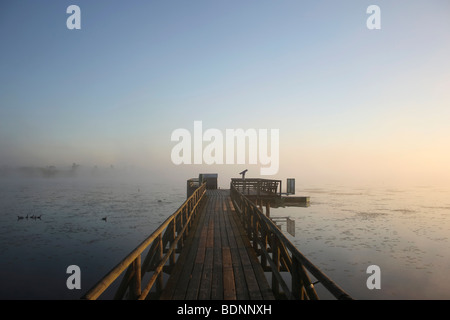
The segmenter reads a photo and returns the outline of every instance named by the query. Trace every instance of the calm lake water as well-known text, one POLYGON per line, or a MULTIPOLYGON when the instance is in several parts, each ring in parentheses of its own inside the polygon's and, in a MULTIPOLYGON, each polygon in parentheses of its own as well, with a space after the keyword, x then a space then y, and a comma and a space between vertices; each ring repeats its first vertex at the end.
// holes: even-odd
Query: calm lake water
MULTIPOLYGON (((148 178, 134 179, 106 177, 38 178, 25 178, 15 179, 2 177, 0 183, 0 299, 77 299, 150 234, 184 202, 186 193, 184 180, 178 185, 152 184, 148 178), (68 290, 66 286, 67 267, 74 264, 81 268, 82 290, 68 290), (30 219, 34 214, 42 219, 30 219), (28 219, 17 219, 28 214, 28 219)), ((432 187, 415 187, 400 189, 382 187, 302 186, 297 195, 311 196, 311 205, 307 207, 272 208, 271 216, 288 216, 296 221, 295 237, 286 235, 306 256, 353 297, 359 299, 450 299, 450 238, 450 191, 432 187), (381 290, 368 290, 366 268, 373 263, 381 268, 381 290)))
POLYGON ((186 194, 185 183, 175 187, 149 183, 147 179, 128 179, 124 177, 64 178, 0 179, 0 282, 0 299, 77 299, 109 271, 148 236, 184 202, 186 194), (81 290, 68 290, 66 286, 67 275, 66 270, 69 265, 78 265, 81 270, 81 290), (41 219, 24 219, 18 220, 17 216, 26 216, 41 215, 41 219), (102 221, 105 216, 107 221, 102 221))
MULTIPOLYGON (((328 187, 308 187, 297 191, 298 195, 311 196, 311 206, 305 208, 291 207, 272 209, 271 216, 288 216, 296 221, 295 238, 286 233, 289 239, 299 250, 353 297, 359 299, 450 299, 450 207, 450 193, 448 189, 421 186, 405 188, 328 186, 328 187), (368 278, 367 269, 369 265, 378 265, 381 271, 381 289, 368 290, 366 283, 368 278)), ((317 284, 316 288, 321 291, 321 285, 317 284)), ((281 225, 283 231, 286 227, 281 225)))

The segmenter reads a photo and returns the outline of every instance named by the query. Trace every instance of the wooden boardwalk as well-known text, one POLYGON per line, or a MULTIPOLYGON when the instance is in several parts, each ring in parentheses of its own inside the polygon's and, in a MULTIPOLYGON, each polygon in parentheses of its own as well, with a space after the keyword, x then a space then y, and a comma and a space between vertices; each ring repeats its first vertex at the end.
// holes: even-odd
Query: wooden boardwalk
POLYGON ((212 299, 216 300, 255 299, 275 299, 261 265, 251 245, 233 206, 230 196, 230 190, 206 190, 206 207, 200 214, 196 226, 189 235, 186 241, 186 249, 182 252, 162 294, 160 299, 193 300, 205 300, 212 299))
POLYGON ((351 299, 351 297, 302 254, 285 236, 268 215, 266 207, 266 215, 255 203, 261 204, 266 192, 277 196, 278 180, 250 179, 242 181, 233 178, 229 190, 207 189, 207 183, 203 183, 189 193, 187 200, 150 235, 82 296, 82 299, 95 300, 104 294, 115 299, 214 300, 232 300, 319 299, 314 286, 319 283, 337 299, 351 299), (248 190, 245 196, 239 189, 248 190), (257 197, 249 196, 256 192, 257 197), (254 184, 249 190, 250 183, 254 184))

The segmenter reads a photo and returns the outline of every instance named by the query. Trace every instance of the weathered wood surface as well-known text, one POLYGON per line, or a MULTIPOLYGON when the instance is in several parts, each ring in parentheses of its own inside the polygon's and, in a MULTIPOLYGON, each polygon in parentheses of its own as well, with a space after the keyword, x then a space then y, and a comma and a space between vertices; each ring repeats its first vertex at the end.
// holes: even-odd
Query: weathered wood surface
POLYGON ((205 300, 210 299, 222 300, 249 299, 275 299, 261 265, 238 218, 231 202, 229 190, 207 190, 207 200, 206 205, 199 218, 197 226, 186 240, 186 245, 177 262, 162 294, 161 299, 205 300))

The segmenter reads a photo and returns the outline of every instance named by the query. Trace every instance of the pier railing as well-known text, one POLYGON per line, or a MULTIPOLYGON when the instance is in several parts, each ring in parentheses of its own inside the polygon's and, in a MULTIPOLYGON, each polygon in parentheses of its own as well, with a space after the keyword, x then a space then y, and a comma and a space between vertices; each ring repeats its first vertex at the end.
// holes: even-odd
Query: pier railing
POLYGON ((255 178, 244 179, 236 178, 231 178, 231 184, 235 186, 237 190, 241 191, 244 194, 258 196, 258 197, 266 195, 271 195, 269 196, 277 195, 281 195, 282 180, 263 179, 255 178))
POLYGON ((184 246, 184 242, 193 224, 194 219, 201 210, 204 203, 206 190, 206 182, 196 189, 193 193, 176 212, 166 219, 164 223, 147 238, 82 297, 82 299, 95 300, 109 287, 125 272, 114 296, 114 299, 144 299, 148 298, 150 293, 157 299, 164 288, 163 273, 170 273, 178 258, 178 254, 184 246), (141 285, 146 275, 150 276, 145 286, 141 285), (142 262, 142 257, 145 253, 145 257, 142 262))
POLYGON ((311 262, 289 241, 278 227, 272 222, 270 218, 266 217, 257 206, 238 189, 239 186, 232 182, 230 188, 231 198, 235 208, 240 217, 253 248, 260 257, 260 261, 264 271, 271 272, 272 276, 271 284, 271 288, 276 298, 299 299, 309 299, 314 300, 319 298, 314 286, 315 284, 320 283, 337 299, 352 299, 347 293, 331 280, 311 262), (317 281, 311 281, 308 271, 317 281))

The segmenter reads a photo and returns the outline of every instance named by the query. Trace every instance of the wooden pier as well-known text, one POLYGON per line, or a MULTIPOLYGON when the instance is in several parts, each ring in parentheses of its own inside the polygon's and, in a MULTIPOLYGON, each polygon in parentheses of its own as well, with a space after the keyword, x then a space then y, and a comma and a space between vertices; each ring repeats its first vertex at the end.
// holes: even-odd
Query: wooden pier
MULTIPOLYGON (((142 299, 203 300, 236 300, 247 299, 262 300, 285 299, 319 299, 314 286, 319 283, 337 299, 350 299, 352 298, 324 274, 295 248, 278 228, 249 197, 242 192, 242 181, 235 179, 231 182, 229 190, 206 189, 206 182, 199 186, 179 209, 173 214, 151 235, 146 239, 81 298, 92 300, 97 299, 104 295, 106 299, 142 299)), ((263 197, 278 196, 277 185, 279 180, 259 180, 248 192, 263 197)))
POLYGON ((207 200, 206 207, 201 214, 197 228, 189 240, 189 245, 180 257, 173 271, 161 296, 162 299, 190 300, 195 299, 203 300, 208 299, 222 300, 249 299, 275 299, 255 252, 252 248, 249 241, 232 205, 229 190, 206 190, 207 200))

